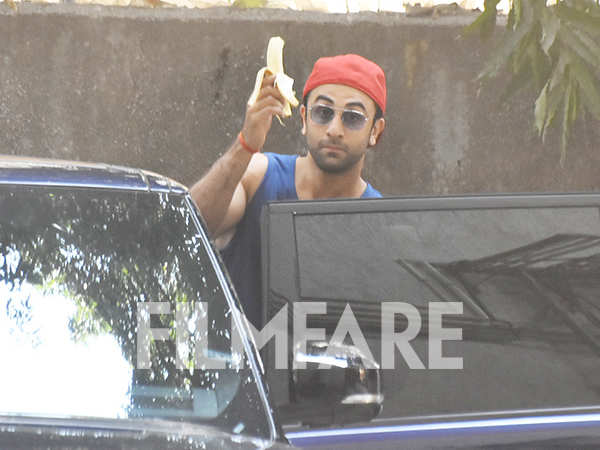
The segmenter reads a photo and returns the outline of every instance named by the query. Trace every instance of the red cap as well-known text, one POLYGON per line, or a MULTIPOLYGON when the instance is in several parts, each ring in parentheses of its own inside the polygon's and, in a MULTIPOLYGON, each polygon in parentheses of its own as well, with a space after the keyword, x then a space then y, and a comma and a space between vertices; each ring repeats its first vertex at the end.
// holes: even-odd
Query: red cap
POLYGON ((385 114, 386 106, 386 84, 385 75, 383 71, 378 65, 371 61, 358 55, 352 54, 347 54, 330 57, 325 57, 318 59, 314 65, 313 69, 306 82, 303 92, 303 98, 314 88, 325 84, 343 84, 357 89, 369 95, 385 114))

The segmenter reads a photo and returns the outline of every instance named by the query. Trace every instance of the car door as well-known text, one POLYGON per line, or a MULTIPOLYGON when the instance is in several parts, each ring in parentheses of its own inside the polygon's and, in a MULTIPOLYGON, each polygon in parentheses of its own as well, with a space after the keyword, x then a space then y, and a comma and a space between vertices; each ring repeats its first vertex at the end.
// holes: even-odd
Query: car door
MULTIPOLYGON (((377 362, 382 375, 383 407, 380 415, 368 422, 349 423, 333 418, 329 425, 292 422, 284 424, 292 443, 325 448, 365 448, 367 441, 377 441, 377 448, 474 447, 500 445, 526 449, 552 441, 560 447, 594 446, 600 434, 600 386, 597 375, 600 369, 600 195, 539 195, 474 196, 272 203, 268 206, 263 219, 263 271, 264 319, 267 324, 284 305, 293 313, 295 304, 326 304, 326 310, 307 316, 307 328, 322 329, 329 340, 339 328, 342 316, 350 310, 358 325, 345 335, 347 344, 365 348, 377 362)), ((294 378, 272 368, 272 351, 265 350, 268 376, 277 404, 299 408, 294 378)))

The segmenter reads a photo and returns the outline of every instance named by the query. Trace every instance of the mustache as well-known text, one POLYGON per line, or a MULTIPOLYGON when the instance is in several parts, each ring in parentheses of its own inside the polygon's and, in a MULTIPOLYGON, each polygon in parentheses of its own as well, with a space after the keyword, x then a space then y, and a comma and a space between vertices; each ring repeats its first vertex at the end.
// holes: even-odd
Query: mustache
POLYGON ((347 151, 347 147, 340 140, 334 139, 323 139, 318 142, 318 146, 319 148, 328 147, 333 147, 341 149, 345 151, 347 151))

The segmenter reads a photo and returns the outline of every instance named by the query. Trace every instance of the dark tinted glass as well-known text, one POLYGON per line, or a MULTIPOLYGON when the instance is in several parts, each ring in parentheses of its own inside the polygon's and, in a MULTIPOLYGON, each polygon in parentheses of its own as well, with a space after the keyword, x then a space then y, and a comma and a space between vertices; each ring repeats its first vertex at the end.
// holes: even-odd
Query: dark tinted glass
POLYGON ((331 121, 335 115, 335 111, 330 107, 323 105, 316 105, 311 108, 311 116, 312 120, 319 124, 325 124, 331 121))
POLYGON ((269 432, 263 407, 243 351, 232 350, 231 311, 185 197, 158 193, 79 189, 75 190, 0 186, 0 340, 3 349, 0 377, 0 413, 121 418, 155 417, 214 424, 230 432, 267 436, 269 432), (196 358, 197 352, 208 359, 196 358))
POLYGON ((344 126, 350 129, 357 130, 363 127, 367 121, 367 117, 362 113, 358 111, 341 109, 334 108, 330 106, 317 104, 310 108, 311 118, 315 123, 323 125, 328 123, 335 117, 336 110, 341 111, 342 115, 341 118, 344 126))
POLYGON ((359 129, 363 127, 367 119, 365 115, 357 111, 347 110, 342 113, 342 120, 345 126, 350 129, 359 129))
POLYGON ((417 307, 423 322, 421 333, 410 342, 426 369, 412 369, 396 349, 395 370, 385 370, 383 383, 385 394, 383 417, 389 417, 518 409, 587 406, 600 404, 600 358, 600 224, 598 207, 566 208, 521 208, 338 214, 297 214, 292 217, 296 236, 296 261, 271 261, 271 302, 285 298, 293 301, 328 300, 328 315, 317 323, 322 326, 326 321, 331 331, 346 303, 351 305, 378 361, 382 356, 379 329, 382 302, 407 302, 417 307), (428 306, 431 302, 462 302, 464 314, 445 316, 444 327, 462 329, 463 340, 443 342, 443 356, 463 358, 463 369, 431 369, 428 364, 428 306), (280 266, 297 270, 297 292, 277 287, 277 271, 280 266))

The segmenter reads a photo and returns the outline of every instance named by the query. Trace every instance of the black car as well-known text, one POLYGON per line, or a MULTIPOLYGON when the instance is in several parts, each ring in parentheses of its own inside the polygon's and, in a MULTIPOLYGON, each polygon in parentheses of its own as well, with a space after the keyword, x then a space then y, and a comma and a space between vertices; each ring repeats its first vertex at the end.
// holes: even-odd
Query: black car
POLYGON ((0 373, 0 449, 57 448, 61 449, 110 448, 198 449, 215 448, 287 448, 267 395, 257 355, 245 321, 195 207, 185 188, 169 179, 139 170, 99 165, 2 157, 0 161, 0 337, 2 361, 0 373))
MULTIPOLYGON (((445 196, 291 202, 273 202, 264 209, 262 231, 264 322, 268 323, 284 308, 291 312, 297 304, 320 305, 320 311, 308 317, 307 333, 324 335, 330 346, 340 331, 352 331, 345 336, 380 368, 382 410, 376 418, 349 425, 318 424, 314 417, 303 423, 281 416, 286 435, 293 444, 325 449, 468 448, 565 448, 597 448, 600 444, 600 211, 600 193, 541 193, 445 196), (343 316, 356 318, 355 327, 344 325, 343 316)), ((298 392, 298 377, 289 377, 285 371, 275 369, 272 342, 262 349, 273 403, 283 410, 294 410, 307 394, 298 392)), ((313 380, 313 396, 329 396, 327 386, 314 392, 328 373, 322 370, 313 380)))
POLYGON ((0 156, 0 449, 131 449, 288 448, 292 445, 321 449, 464 448, 597 448, 600 437, 600 303, 600 194, 477 196, 293 202, 268 204, 263 214, 263 330, 252 330, 187 189, 167 178, 140 169, 0 156), (298 306, 307 320, 298 333, 298 306))

